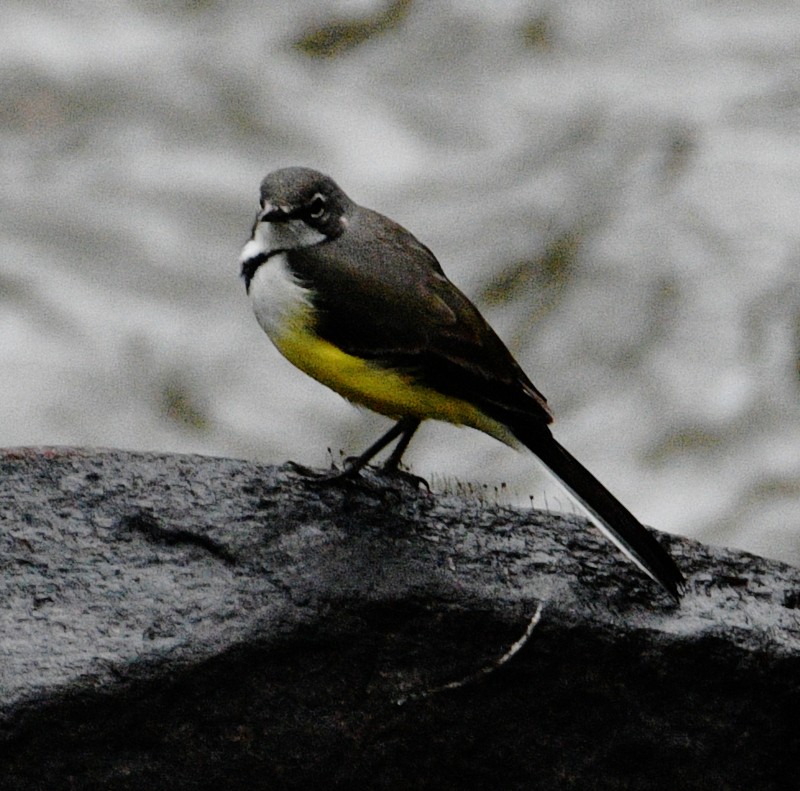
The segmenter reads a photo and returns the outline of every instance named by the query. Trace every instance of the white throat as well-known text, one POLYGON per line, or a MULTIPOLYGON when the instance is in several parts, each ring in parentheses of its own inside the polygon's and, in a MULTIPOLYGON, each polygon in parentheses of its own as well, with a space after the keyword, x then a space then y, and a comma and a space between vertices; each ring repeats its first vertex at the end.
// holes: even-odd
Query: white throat
POLYGON ((282 350, 283 340, 313 323, 312 291, 301 284, 293 275, 288 265, 285 254, 279 253, 272 256, 258 267, 251 281, 249 291, 254 312, 259 324, 277 347, 282 350))
POLYGON ((312 291, 301 284, 291 271, 286 258, 286 252, 316 245, 326 240, 326 236, 299 219, 282 222, 258 222, 251 238, 245 245, 240 256, 241 264, 264 257, 253 274, 248 289, 255 315, 261 327, 281 351, 286 338, 313 325, 313 314, 312 291))

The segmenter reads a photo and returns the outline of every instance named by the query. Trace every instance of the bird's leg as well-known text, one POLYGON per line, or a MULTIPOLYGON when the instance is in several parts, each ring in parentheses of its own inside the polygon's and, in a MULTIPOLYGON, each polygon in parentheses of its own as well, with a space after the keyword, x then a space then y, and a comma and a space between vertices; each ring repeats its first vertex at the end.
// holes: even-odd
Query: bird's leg
POLYGON ((399 468, 400 461, 421 421, 413 418, 405 418, 400 422, 405 424, 400 439, 389 457, 381 468, 381 472, 386 475, 402 479, 415 486, 422 486, 430 492, 430 486, 425 479, 410 472, 404 471, 399 468))
MULTIPOLYGON (((312 476, 318 481, 325 482, 353 478, 382 450, 397 438, 401 437, 398 447, 391 455, 387 462, 389 472, 395 472, 400 459, 420 421, 414 418, 405 417, 401 419, 359 456, 346 459, 343 469, 325 474, 312 476)), ((297 465, 295 469, 307 475, 307 470, 297 465)))
POLYGON ((412 436, 421 422, 414 418, 406 417, 401 419, 388 431, 357 457, 348 458, 345 463, 345 468, 343 472, 351 475, 356 474, 362 469, 382 450, 400 435, 400 440, 397 446, 384 466, 385 472, 389 468, 396 467, 412 436), (394 459, 394 463, 390 466, 394 459))
POLYGON ((397 425, 404 424, 402 430, 402 436, 389 457, 382 467, 383 472, 388 473, 393 473, 397 471, 402 457, 420 424, 420 420, 413 418, 403 418, 397 425))

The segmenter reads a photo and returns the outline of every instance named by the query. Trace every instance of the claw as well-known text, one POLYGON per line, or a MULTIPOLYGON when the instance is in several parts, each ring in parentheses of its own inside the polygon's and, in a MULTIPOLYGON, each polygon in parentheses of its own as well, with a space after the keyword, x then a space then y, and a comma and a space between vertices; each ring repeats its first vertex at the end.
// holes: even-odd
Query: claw
POLYGON ((387 465, 376 471, 381 477, 390 478, 394 478, 412 486, 415 488, 424 488, 427 492, 431 493, 431 488, 427 480, 422 477, 401 469, 399 467, 387 465))

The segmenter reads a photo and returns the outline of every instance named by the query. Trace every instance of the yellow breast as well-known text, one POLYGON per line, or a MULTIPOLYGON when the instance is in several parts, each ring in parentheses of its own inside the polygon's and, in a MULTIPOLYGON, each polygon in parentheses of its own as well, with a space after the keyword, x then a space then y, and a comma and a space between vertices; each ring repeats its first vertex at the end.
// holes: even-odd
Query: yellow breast
POLYGON ((481 410, 466 401, 443 394, 420 384, 407 374, 381 367, 373 362, 348 354, 307 329, 295 328, 276 342, 277 349, 291 362, 307 374, 351 401, 394 419, 408 416, 420 419, 433 419, 471 427, 482 431, 512 446, 519 444, 503 425, 485 415, 481 410))

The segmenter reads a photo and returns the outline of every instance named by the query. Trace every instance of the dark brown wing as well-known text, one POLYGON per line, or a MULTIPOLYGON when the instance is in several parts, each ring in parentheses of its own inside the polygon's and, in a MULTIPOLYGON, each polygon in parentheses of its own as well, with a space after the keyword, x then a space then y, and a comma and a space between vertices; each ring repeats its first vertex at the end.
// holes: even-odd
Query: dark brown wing
POLYGON ((413 375, 422 384, 472 403, 505 424, 525 420, 548 423, 553 419, 544 397, 540 394, 474 305, 447 279, 433 253, 400 226, 374 212, 359 208, 351 217, 349 230, 336 240, 290 254, 289 261, 296 275, 316 292, 315 304, 321 314, 316 330, 324 338, 349 353, 413 375))

